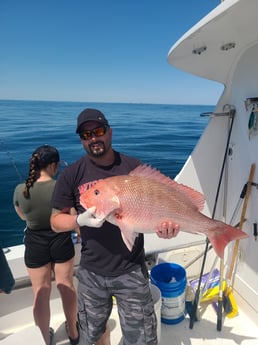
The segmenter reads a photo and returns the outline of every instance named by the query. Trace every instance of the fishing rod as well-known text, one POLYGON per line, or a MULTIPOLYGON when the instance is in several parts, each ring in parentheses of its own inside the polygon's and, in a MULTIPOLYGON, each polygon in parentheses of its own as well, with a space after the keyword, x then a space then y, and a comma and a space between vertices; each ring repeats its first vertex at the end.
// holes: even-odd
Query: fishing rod
MULTIPOLYGON (((8 157, 17 175, 19 180, 21 183, 24 182, 24 179, 19 170, 12 155, 11 154, 5 142, 2 137, 0 138, 1 142, 1 146, 3 147, 4 151, 8 157)), ((64 168, 68 166, 69 164, 65 160, 61 160, 59 161, 60 167, 64 168)), ((58 173, 60 173, 60 168, 59 171, 58 173)))
MULTIPOLYGON (((224 171, 225 166, 228 153, 229 144, 235 116, 236 111, 234 106, 231 106, 227 104, 223 107, 223 112, 227 106, 229 110, 226 114, 231 118, 231 122, 229 132, 227 137, 227 141, 224 156, 222 165, 218 184, 217 189, 212 215, 212 219, 214 219, 215 214, 217 206, 218 199, 224 171)), ((192 309, 192 314, 191 312, 190 319, 189 328, 192 329, 195 321, 196 321, 197 317, 197 309, 198 307, 201 288, 201 282, 204 270, 207 255, 209 248, 210 243, 207 237, 206 242, 206 244, 201 268, 199 280, 192 309)), ((221 330, 221 315, 219 315, 219 320, 217 324, 217 330, 221 330)))
POLYGON ((8 157, 11 163, 11 164, 15 171, 18 177, 20 182, 23 182, 24 180, 24 179, 21 174, 17 166, 13 157, 8 149, 8 148, 5 142, 1 136, 1 146, 3 147, 4 151, 8 157))

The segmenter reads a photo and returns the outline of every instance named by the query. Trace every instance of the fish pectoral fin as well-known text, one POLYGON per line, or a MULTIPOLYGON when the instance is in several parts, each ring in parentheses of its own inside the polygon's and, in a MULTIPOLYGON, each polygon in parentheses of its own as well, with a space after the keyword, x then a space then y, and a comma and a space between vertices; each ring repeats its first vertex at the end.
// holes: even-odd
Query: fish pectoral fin
POLYGON ((123 227, 121 228, 120 226, 121 234, 122 238, 129 251, 132 251, 133 246, 135 241, 135 239, 138 235, 138 233, 134 232, 127 228, 123 227))

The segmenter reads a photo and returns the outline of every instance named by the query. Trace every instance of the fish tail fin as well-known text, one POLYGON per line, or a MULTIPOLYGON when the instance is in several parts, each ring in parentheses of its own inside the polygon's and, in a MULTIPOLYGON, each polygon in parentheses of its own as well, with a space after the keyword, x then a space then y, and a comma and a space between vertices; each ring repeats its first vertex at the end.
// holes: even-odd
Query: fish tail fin
POLYGON ((243 239, 248 237, 248 236, 245 232, 231 226, 222 222, 217 221, 215 227, 211 229, 210 230, 207 236, 214 249, 218 256, 222 258, 224 255, 224 250, 228 243, 234 240, 238 240, 243 239))

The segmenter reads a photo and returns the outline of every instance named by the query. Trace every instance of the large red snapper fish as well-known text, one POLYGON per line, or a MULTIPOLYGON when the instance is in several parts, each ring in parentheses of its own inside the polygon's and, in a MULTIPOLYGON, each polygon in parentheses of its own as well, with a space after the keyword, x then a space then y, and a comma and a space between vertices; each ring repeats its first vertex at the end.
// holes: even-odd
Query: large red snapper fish
POLYGON ((248 237, 246 233, 235 228, 220 221, 212 219, 204 215, 200 212, 203 208, 205 200, 203 194, 177 182, 162 174, 157 170, 146 165, 140 165, 127 175, 115 176, 96 181, 80 186, 80 203, 86 209, 96 206, 95 215, 98 218, 104 218, 109 222, 120 227, 122 237, 127 247, 131 251, 136 237, 140 233, 153 233, 165 221, 170 220, 180 225, 180 231, 192 233, 205 234, 219 257, 223 257, 226 245, 231 241, 248 237))

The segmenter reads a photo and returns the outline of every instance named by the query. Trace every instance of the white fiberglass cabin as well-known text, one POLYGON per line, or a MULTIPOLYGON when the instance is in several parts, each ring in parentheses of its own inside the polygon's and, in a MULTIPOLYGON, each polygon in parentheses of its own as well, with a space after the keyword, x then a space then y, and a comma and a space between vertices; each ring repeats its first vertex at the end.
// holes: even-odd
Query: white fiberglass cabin
MULTIPOLYGON (((250 237, 246 240, 240 240, 234 283, 234 288, 253 309, 258 320, 258 247, 257 229, 258 215, 258 99, 258 0, 228 0, 223 2, 208 15, 184 35, 171 49, 168 55, 168 62, 175 67, 204 78, 222 83, 225 87, 213 114, 210 114, 210 121, 198 144, 177 178, 178 182, 192 186, 205 194, 207 201, 206 214, 212 217, 218 185, 226 151, 226 159, 222 184, 214 218, 230 223, 234 215, 236 225, 241 219, 241 213, 244 217, 243 229, 250 237), (243 215, 244 198, 240 208, 238 208, 241 193, 250 176, 252 180, 249 197, 246 206, 246 211, 243 215), (251 165, 254 169, 251 173, 251 165)), ((225 262, 226 266, 225 273, 230 264, 233 244, 229 249, 229 254, 225 262)))

